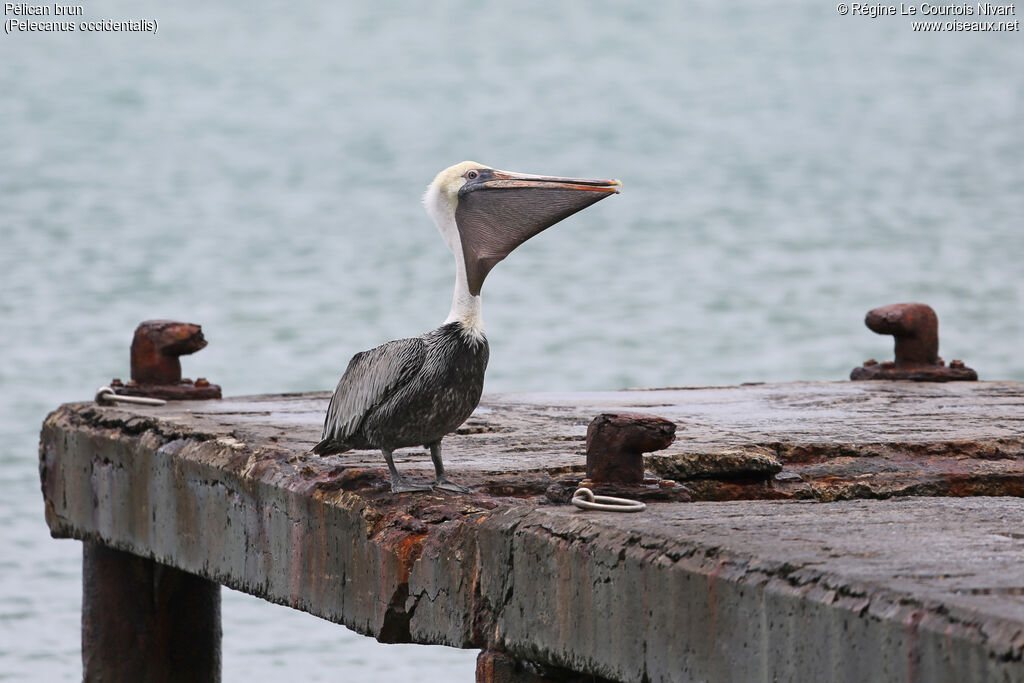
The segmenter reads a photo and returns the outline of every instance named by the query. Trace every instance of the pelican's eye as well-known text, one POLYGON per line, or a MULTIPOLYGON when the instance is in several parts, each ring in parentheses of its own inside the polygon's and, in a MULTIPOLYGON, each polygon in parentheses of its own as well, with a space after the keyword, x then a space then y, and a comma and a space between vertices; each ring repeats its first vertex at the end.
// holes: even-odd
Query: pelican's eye
POLYGON ((474 180, 479 177, 479 172, 476 170, 469 170, 465 175, 465 177, 469 180, 474 180))

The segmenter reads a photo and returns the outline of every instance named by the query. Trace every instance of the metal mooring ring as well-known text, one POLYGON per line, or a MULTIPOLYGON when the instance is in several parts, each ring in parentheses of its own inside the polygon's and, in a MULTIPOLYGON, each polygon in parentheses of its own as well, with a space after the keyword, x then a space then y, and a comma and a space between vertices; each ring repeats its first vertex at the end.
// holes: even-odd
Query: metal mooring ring
POLYGON ((95 398, 95 402, 101 405, 111 405, 119 403, 126 403, 142 405, 158 406, 162 406, 166 404, 166 400, 153 398, 122 395, 117 394, 110 386, 105 386, 98 389, 95 398))
POLYGON ((621 512, 638 512, 646 509, 646 503, 621 498, 595 495, 589 488, 581 487, 574 492, 571 501, 579 509, 621 512))

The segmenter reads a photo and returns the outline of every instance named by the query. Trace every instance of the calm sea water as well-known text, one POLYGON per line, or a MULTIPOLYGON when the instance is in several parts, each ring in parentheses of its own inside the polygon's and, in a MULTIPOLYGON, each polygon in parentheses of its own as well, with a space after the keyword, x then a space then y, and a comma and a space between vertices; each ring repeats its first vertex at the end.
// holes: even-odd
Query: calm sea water
MULTIPOLYGON (((354 351, 433 328, 448 313, 452 261, 419 203, 421 192, 439 169, 465 158, 525 172, 622 178, 625 190, 529 242, 493 272, 485 287, 485 316, 492 347, 488 391, 601 389, 633 386, 842 379, 865 357, 889 358, 892 342, 863 328, 863 314, 873 306, 920 299, 938 309, 944 358, 962 358, 985 379, 1024 379, 1024 42, 1017 33, 914 33, 905 17, 841 17, 830 2, 697 2, 678 7, 618 2, 373 4, 325 3, 312 8, 285 2, 168 3, 86 0, 83 20, 156 18, 159 34, 0 35, 0 430, 0 679, 50 681, 79 679, 80 545, 48 539, 35 467, 38 427, 47 412, 62 402, 85 399, 113 376, 127 376, 130 334, 140 320, 163 316, 202 323, 211 345, 184 363, 187 375, 210 377, 231 394, 330 389, 354 351)), ((312 617, 226 591, 224 606, 225 680, 471 681, 475 653, 413 646, 384 646, 312 617)))

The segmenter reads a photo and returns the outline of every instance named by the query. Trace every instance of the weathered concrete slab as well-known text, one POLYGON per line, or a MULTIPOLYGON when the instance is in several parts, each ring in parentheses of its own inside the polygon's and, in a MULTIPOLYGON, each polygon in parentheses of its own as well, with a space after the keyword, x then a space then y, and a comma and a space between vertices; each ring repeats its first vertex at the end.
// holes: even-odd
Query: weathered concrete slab
MULTIPOLYGON (((938 479, 1021 482, 1024 385, 1012 383, 925 385, 880 382, 776 385, 564 395, 489 396, 459 434, 446 440, 446 460, 452 475, 479 488, 475 495, 388 493, 379 454, 364 452, 323 459, 305 455, 317 438, 328 394, 245 398, 127 410, 84 404, 63 406, 45 422, 39 458, 47 518, 54 535, 94 540, 332 620, 385 641, 411 641, 506 651, 515 656, 620 680, 814 680, 1023 681, 1024 623, 1024 501, 1017 498, 906 498, 886 501, 653 504, 644 514, 584 513, 552 504, 545 494, 555 482, 582 476, 585 426, 598 411, 633 410, 659 414, 677 422, 680 438, 664 458, 766 450, 784 464, 784 481, 694 480, 688 484, 705 497, 829 497, 814 491, 843 491, 812 469, 850 472, 863 463, 874 495, 892 495, 872 478, 917 466, 917 493, 941 493, 938 479)), ((428 456, 410 450, 399 467, 430 472, 428 456)))
MULTIPOLYGON (((599 412, 638 411, 661 415, 677 423, 676 444, 647 458, 648 468, 666 477, 698 480, 690 484, 697 500, 784 498, 830 500, 897 495, 1024 495, 1024 384, 1008 382, 916 383, 880 382, 795 383, 586 393, 488 395, 465 425, 444 440, 445 462, 455 479, 491 492, 526 496, 543 494, 558 476, 584 472, 586 426, 599 412), (762 481, 772 473, 762 460, 767 453, 786 467, 767 491, 762 481), (763 473, 742 474, 752 468, 763 473)), ((138 429, 158 417, 161 430, 236 441, 260 452, 303 454, 319 439, 327 393, 230 398, 222 401, 182 402, 159 408, 107 409, 95 414, 135 420, 138 429)), ((324 461, 345 468, 348 477, 360 470, 366 481, 384 485, 383 459, 377 451, 353 451, 324 461)), ((433 470, 426 449, 407 449, 396 453, 396 463, 404 470, 429 479, 433 470)))
POLYGON ((488 547, 508 562, 509 573, 481 579, 483 594, 504 596, 495 619, 498 644, 522 656, 629 681, 1024 681, 1021 653, 1024 648, 1024 534, 1019 533, 1024 501, 1015 498, 913 499, 836 503, 773 502, 653 504, 642 522, 612 513, 584 515, 565 508, 541 508, 505 522, 499 547, 488 547))
MULTIPOLYGON (((1015 382, 929 383, 881 382, 817 382, 599 392, 485 395, 479 408, 457 434, 445 439, 446 455, 459 460, 461 469, 489 470, 498 455, 515 462, 516 471, 546 470, 579 465, 574 455, 583 451, 564 445, 583 442, 588 422, 599 412, 640 411, 661 415, 678 423, 677 449, 692 452, 755 444, 776 445, 794 457, 816 446, 838 449, 845 444, 851 452, 867 454, 874 448, 903 443, 942 444, 952 448, 975 443, 995 456, 1008 452, 1018 453, 1024 443, 1024 384, 1015 382)), ((161 408, 132 411, 144 415, 159 415, 167 421, 193 430, 228 428, 254 437, 270 439, 295 450, 306 450, 319 439, 327 394, 296 394, 231 398, 209 402, 182 402, 161 408)), ((343 456, 352 465, 378 465, 377 453, 355 452, 343 456)), ((429 472, 429 459, 422 469, 429 472)))

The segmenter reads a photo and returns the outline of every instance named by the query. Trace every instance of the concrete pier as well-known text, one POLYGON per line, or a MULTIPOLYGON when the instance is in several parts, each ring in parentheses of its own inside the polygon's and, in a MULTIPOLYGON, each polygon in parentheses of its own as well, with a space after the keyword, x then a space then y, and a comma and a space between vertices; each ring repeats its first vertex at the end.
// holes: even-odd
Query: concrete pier
MULTIPOLYGON (((249 397, 138 408, 69 404, 49 415, 42 429, 39 470, 52 535, 95 543, 323 617, 385 642, 433 643, 483 650, 478 680, 553 680, 574 672, 620 681, 1024 681, 1024 450, 1024 383, 859 382, 786 384, 577 394, 491 395, 459 432, 445 440, 445 460, 452 478, 473 488, 473 494, 390 494, 380 454, 359 451, 322 459, 306 455, 318 436, 328 394, 249 397), (597 413, 622 410, 661 415, 677 425, 677 441, 668 449, 645 457, 648 469, 686 485, 694 502, 658 502, 653 490, 647 511, 636 515, 584 512, 563 504, 585 468, 584 440, 588 423, 597 413)), ((395 455, 400 469, 426 479, 431 470, 429 454, 413 448, 395 455)))

